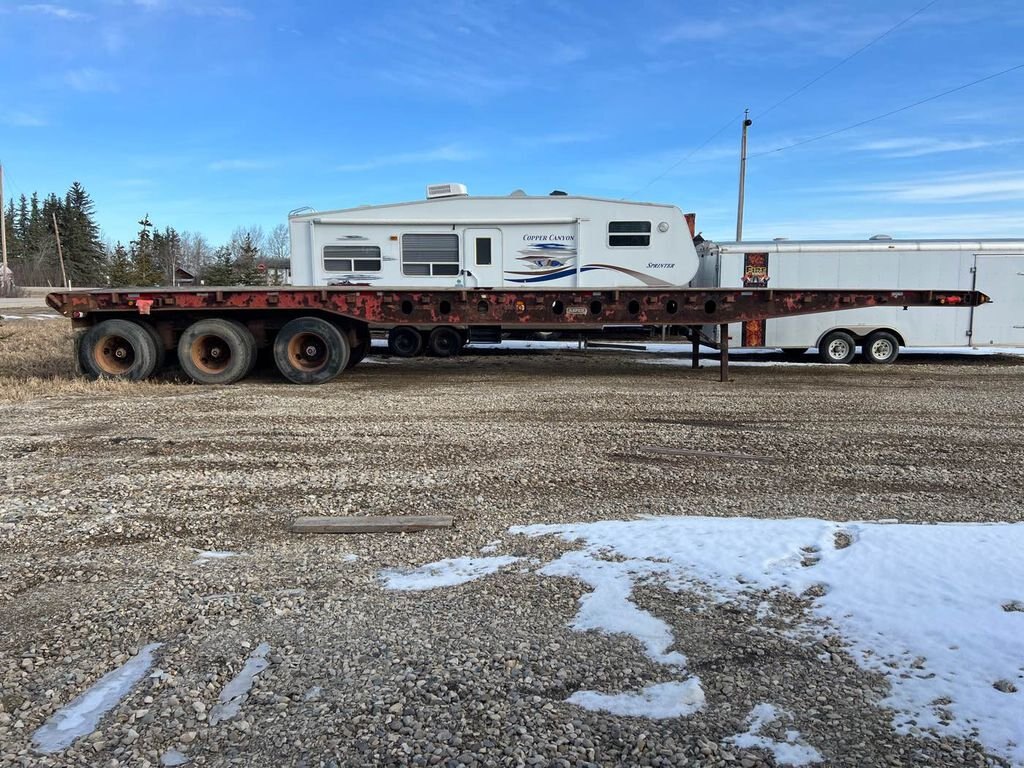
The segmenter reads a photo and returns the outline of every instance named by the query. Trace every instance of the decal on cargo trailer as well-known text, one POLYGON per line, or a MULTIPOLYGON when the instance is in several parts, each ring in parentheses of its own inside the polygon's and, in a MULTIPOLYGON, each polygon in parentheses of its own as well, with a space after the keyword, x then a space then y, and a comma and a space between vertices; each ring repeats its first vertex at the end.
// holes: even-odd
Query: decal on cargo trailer
MULTIPOLYGON (((744 254, 743 288, 767 288, 770 277, 768 272, 769 256, 767 252, 744 254)), ((759 347, 765 345, 766 337, 766 320, 760 319, 744 322, 742 326, 742 337, 741 342, 744 347, 759 347)))

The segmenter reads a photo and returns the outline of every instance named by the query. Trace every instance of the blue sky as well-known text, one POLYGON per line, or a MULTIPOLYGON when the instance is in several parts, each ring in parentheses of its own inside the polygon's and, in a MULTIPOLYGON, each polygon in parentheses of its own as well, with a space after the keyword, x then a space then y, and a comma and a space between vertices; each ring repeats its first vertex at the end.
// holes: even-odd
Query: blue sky
POLYGON ((775 154, 755 155, 871 117, 1024 62, 1024 4, 1018 0, 941 0, 808 89, 762 116, 768 108, 922 7, 927 0, 770 0, 742 2, 499 2, 220 2, 213 0, 0 2, 0 158, 7 171, 7 195, 63 190, 76 178, 92 193, 105 235, 127 241, 147 211, 156 224, 203 232, 216 244, 238 225, 274 226, 299 205, 326 209, 420 198, 427 183, 460 181, 476 194, 505 194, 519 187, 540 195, 557 188, 580 194, 671 202, 698 213, 698 227, 715 240, 734 236, 740 118, 744 106, 752 110, 744 237, 980 236, 1024 236, 1024 69, 828 139, 775 154), (681 161, 723 126, 728 126, 691 158, 681 161))

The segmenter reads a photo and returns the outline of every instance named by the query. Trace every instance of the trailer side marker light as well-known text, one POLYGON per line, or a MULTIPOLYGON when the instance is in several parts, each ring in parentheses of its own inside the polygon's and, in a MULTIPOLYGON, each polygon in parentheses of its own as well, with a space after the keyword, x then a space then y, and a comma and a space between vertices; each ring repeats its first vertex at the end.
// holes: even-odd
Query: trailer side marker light
POLYGON ((954 305, 962 303, 962 298, 958 296, 949 296, 940 301, 943 303, 954 305))

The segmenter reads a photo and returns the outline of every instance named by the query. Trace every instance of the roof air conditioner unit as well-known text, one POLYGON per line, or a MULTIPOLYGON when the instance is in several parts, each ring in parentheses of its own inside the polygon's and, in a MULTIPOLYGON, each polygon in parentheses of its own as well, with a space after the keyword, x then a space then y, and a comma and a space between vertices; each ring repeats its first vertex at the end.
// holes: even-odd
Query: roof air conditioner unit
POLYGON ((464 184, 452 183, 428 185, 426 189, 426 198, 430 199, 460 196, 468 196, 468 192, 467 188, 464 184))

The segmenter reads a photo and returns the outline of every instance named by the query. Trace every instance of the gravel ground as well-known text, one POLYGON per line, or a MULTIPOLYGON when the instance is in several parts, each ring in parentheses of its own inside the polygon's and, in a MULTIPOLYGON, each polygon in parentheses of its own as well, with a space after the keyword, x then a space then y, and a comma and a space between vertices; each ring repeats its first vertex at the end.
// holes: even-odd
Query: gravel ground
POLYGON ((570 630, 583 584, 536 574, 536 567, 570 546, 559 540, 508 535, 509 525, 625 518, 648 513, 925 521, 1023 520, 1024 366, 1000 358, 878 367, 736 368, 732 384, 718 384, 716 371, 640 365, 630 352, 473 354, 452 361, 371 359, 331 385, 304 389, 268 376, 224 389, 169 385, 109 389, 101 385, 0 404, 0 451, 6 482, 0 512, 0 765, 155 766, 172 749, 197 765, 688 765, 774 765, 772 754, 730 744, 754 705, 768 701, 793 714, 792 726, 834 766, 992 765, 977 743, 896 735, 880 702, 887 682, 860 669, 837 640, 800 641, 784 630, 807 610, 809 598, 771 594, 775 617, 765 621, 749 609, 654 587, 637 589, 636 602, 669 624, 708 694, 706 707, 690 717, 653 720, 586 711, 564 701, 577 689, 634 690, 665 679, 634 638, 570 630), (157 643, 156 668, 88 736, 49 757, 32 751, 31 736, 55 711, 149 643, 157 643), (461 586, 422 592, 387 592, 378 571, 474 554, 497 539, 496 553, 524 558, 508 570, 461 586), (296 515, 454 514, 454 530, 352 537, 298 536, 285 531, 296 515), (209 724, 220 692, 262 642, 272 650, 237 716, 209 724), (650 454, 639 449, 649 445, 757 455, 768 461, 650 454), (199 557, 210 550, 239 553, 233 557, 199 557))

